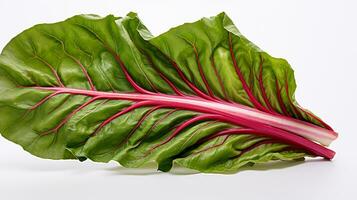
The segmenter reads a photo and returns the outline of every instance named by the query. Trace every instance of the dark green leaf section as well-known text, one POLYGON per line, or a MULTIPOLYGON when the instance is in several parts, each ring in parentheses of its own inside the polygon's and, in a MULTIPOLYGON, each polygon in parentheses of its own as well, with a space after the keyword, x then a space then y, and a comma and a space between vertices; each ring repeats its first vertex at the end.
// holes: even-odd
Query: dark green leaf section
POLYGON ((127 79, 120 65, 125 66, 133 81, 143 89, 156 93, 175 95, 199 96, 197 90, 207 97, 246 105, 272 113, 278 113, 324 126, 318 118, 299 107, 294 98, 295 84, 293 71, 285 60, 272 57, 258 48, 239 33, 229 18, 223 13, 211 18, 204 18, 196 22, 178 26, 159 36, 154 38, 133 12, 122 18, 110 15, 104 18, 92 15, 78 15, 60 23, 36 25, 15 37, 4 49, 0 57, 0 131, 3 136, 20 145, 27 151, 39 157, 55 159, 89 159, 100 162, 114 160, 127 167, 138 167, 151 162, 156 162, 160 170, 167 171, 171 168, 173 161, 183 166, 205 172, 223 173, 236 171, 242 166, 276 160, 297 160, 309 154, 282 142, 248 133, 239 135, 225 135, 205 140, 217 132, 231 128, 242 128, 232 124, 210 120, 199 121, 189 125, 170 141, 162 144, 180 125, 203 113, 180 109, 146 106, 135 109, 116 118, 96 132, 102 122, 136 103, 128 100, 98 99, 85 105, 92 97, 69 94, 59 94, 45 100, 53 92, 28 87, 59 87, 101 91, 116 93, 125 92, 137 92, 127 79))

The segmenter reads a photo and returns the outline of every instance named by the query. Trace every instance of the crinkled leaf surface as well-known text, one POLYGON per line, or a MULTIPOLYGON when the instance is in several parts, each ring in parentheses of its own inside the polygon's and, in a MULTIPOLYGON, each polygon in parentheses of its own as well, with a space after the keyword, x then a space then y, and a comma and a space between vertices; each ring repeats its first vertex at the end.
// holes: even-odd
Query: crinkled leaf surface
POLYGON ((27 151, 42 158, 91 160, 100 162, 117 161, 125 167, 139 167, 147 163, 156 162, 161 170, 168 171, 174 163, 204 172, 224 173, 237 171, 242 166, 276 160, 295 160, 310 156, 333 157, 333 152, 314 142, 303 133, 295 135, 289 130, 280 131, 282 127, 273 124, 247 121, 230 113, 229 109, 240 109, 277 117, 283 121, 290 120, 329 132, 334 133, 328 126, 310 112, 300 107, 294 99, 295 83, 293 72, 288 63, 283 59, 273 58, 245 38, 235 27, 229 18, 223 13, 211 18, 205 18, 193 23, 189 23, 176 27, 154 38, 133 12, 122 18, 110 15, 104 18, 92 15, 78 15, 60 23, 36 25, 15 37, 4 49, 0 58, 0 131, 3 136, 20 145, 27 151), (280 134, 288 135, 283 137, 273 135, 276 128, 280 134), (317 146, 309 149, 308 145, 317 146))

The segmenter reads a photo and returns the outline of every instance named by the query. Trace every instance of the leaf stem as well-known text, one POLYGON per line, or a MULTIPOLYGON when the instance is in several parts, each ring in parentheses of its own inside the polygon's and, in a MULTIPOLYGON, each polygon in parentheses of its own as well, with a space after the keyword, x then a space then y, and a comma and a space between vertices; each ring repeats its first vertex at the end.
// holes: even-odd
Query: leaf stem
MULTIPOLYGON (((314 141, 324 145, 329 145, 333 140, 337 138, 337 133, 333 131, 299 120, 280 115, 276 115, 263 112, 259 110, 231 102, 220 102, 204 99, 200 97, 159 94, 124 93, 115 93, 87 90, 70 88, 54 87, 29 87, 35 89, 54 91, 54 94, 60 94, 84 95, 103 99, 120 100, 130 100, 138 103, 132 105, 130 109, 118 113, 105 121, 100 127, 101 128, 106 124, 125 112, 143 106, 161 106, 171 108, 190 110, 215 115, 215 119, 228 122, 256 130, 262 132, 268 136, 279 138, 301 145, 311 151, 328 158, 334 155, 329 150, 313 142, 314 141)), ((50 98, 44 98, 47 100, 50 98)))

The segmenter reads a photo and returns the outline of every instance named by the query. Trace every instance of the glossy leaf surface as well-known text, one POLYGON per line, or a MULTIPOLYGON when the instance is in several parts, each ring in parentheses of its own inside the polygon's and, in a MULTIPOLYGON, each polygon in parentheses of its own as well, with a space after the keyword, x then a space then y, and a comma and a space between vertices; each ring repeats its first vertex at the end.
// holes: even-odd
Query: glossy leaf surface
POLYGON ((0 58, 0 132, 6 138, 22 146, 27 151, 39 157, 54 159, 89 159, 100 162, 114 160, 127 167, 138 167, 151 162, 156 162, 160 170, 168 171, 174 163, 204 172, 224 173, 237 171, 242 166, 276 160, 295 160, 310 156, 320 156, 330 159, 334 156, 334 152, 324 147, 337 137, 336 133, 326 124, 310 112, 300 107, 293 98, 296 86, 292 69, 286 60, 272 57, 257 47, 240 34, 231 21, 224 13, 192 23, 184 24, 156 37, 152 35, 133 12, 123 18, 110 16, 78 15, 60 23, 36 25, 15 37, 4 49, 0 58))

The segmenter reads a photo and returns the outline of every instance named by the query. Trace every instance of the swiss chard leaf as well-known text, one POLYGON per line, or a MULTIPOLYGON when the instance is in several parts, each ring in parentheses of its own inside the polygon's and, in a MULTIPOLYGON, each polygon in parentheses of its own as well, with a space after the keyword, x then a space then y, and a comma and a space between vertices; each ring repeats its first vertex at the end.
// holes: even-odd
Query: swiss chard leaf
POLYGON ((192 23, 184 24, 156 37, 152 36, 134 13, 129 13, 126 17, 79 15, 58 23, 37 25, 16 36, 4 49, 0 57, 0 131, 3 136, 20 145, 27 151, 39 157, 54 159, 89 159, 100 162, 114 160, 127 167, 139 167, 150 162, 156 162, 161 171, 169 171, 173 163, 204 172, 216 172, 221 173, 237 171, 242 166, 276 160, 295 160, 310 156, 320 156, 330 159, 334 156, 334 152, 324 147, 337 137, 336 133, 325 123, 309 111, 299 106, 293 97, 296 86, 292 69, 284 59, 272 57, 257 47, 243 36, 224 13, 192 23))

